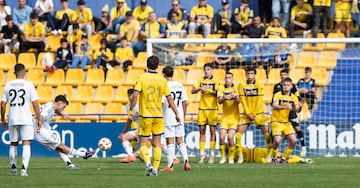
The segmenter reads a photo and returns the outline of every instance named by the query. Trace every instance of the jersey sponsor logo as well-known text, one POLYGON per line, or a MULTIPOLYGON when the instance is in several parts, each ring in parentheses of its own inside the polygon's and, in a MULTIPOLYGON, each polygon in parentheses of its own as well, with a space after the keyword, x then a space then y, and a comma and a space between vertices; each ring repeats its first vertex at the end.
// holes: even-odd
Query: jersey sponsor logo
POLYGON ((258 88, 248 89, 244 88, 245 97, 246 96, 258 96, 258 88))

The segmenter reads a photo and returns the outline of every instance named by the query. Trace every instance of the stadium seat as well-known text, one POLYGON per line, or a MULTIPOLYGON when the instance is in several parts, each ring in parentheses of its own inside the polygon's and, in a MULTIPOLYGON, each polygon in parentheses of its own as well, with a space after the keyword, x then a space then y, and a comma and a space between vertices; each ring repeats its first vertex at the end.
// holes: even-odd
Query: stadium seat
POLYGON ((57 50, 61 45, 60 41, 63 36, 61 35, 49 35, 47 38, 46 46, 45 50, 48 51, 52 52, 56 52, 57 50))
POLYGON ((77 68, 73 68, 75 69, 68 69, 66 73, 65 82, 62 84, 67 85, 78 86, 83 84, 84 80, 84 73, 83 69, 77 68))
POLYGON ((53 88, 50 86, 38 86, 36 90, 39 98, 38 101, 39 103, 43 104, 45 103, 54 101, 53 92, 53 88))
POLYGON ((16 77, 14 73, 14 69, 10 69, 7 73, 6 84, 5 85, 9 83, 11 81, 15 79, 16 77))
POLYGON ((187 113, 185 117, 185 122, 192 122, 197 120, 197 117, 199 105, 198 103, 189 103, 187 106, 187 113))
POLYGON ((309 112, 308 105, 306 102, 302 107, 302 109, 300 113, 298 115, 300 121, 307 121, 309 118, 309 112))
MULTIPOLYGON (((323 43, 316 43, 315 47, 314 45, 313 47, 312 43, 306 43, 303 49, 303 50, 310 51, 321 51, 325 46, 325 44, 323 43)), ((318 33, 317 39, 318 38, 325 38, 323 33, 318 33)), ((307 38, 312 38, 312 34, 310 32, 307 36, 307 38)))
POLYGON ((31 82, 36 86, 42 85, 44 82, 44 77, 45 79, 44 72, 42 69, 30 69, 27 74, 27 78, 26 79, 31 82))
MULTIPOLYGON (((323 49, 328 50, 333 50, 337 51, 344 50, 346 48, 346 44, 344 43, 326 43, 325 48, 323 49)), ((344 33, 340 32, 342 33, 330 33, 328 34, 328 38, 345 38, 345 37, 344 33)))
POLYGON ((292 80, 294 84, 298 84, 296 83, 302 78, 304 78, 304 69, 302 68, 298 68, 294 69, 291 69, 289 75, 289 76, 292 80))
POLYGON ((311 74, 313 79, 315 79, 317 85, 321 86, 325 86, 329 83, 329 79, 327 74, 327 70, 324 68, 316 68, 312 70, 312 74, 311 74))
POLYGON ((167 18, 165 17, 160 17, 156 20, 159 22, 164 26, 166 26, 167 22, 167 18))
POLYGON ((69 85, 65 86, 59 85, 61 86, 56 87, 56 96, 61 95, 66 95, 66 97, 68 101, 72 101, 73 96, 74 96, 73 94, 73 90, 72 86, 69 85))
POLYGON ((141 69, 145 70, 146 68, 147 59, 147 55, 146 52, 140 52, 139 54, 138 52, 138 56, 134 59, 136 60, 133 60, 133 64, 132 67, 136 69, 141 69))
POLYGON ((79 120, 81 116, 83 113, 83 108, 81 103, 75 102, 70 102, 72 103, 68 103, 70 104, 65 108, 64 113, 69 115, 68 119, 71 120, 79 120))
POLYGON ((204 72, 203 74, 203 69, 190 69, 187 74, 187 78, 185 84, 186 85, 194 86, 194 83, 195 85, 202 76, 203 78, 204 72))
POLYGON ((138 77, 144 73, 144 70, 142 69, 130 69, 127 73, 126 79, 124 83, 123 84, 123 85, 130 86, 134 86, 138 77))
MULTIPOLYGON (((184 51, 191 52, 198 52, 202 51, 203 48, 203 44, 196 44, 186 43, 184 47, 184 51)), ((204 37, 200 34, 188 34, 187 37, 188 39, 193 38, 202 38, 204 37)))
POLYGON ((45 65, 44 67, 42 63, 43 57, 44 55, 48 53, 49 53, 52 58, 53 62, 55 62, 55 54, 50 52, 42 52, 38 54, 37 63, 37 67, 44 69, 45 69, 45 65))
POLYGON ((296 68, 301 68, 310 67, 314 68, 316 66, 317 56, 316 52, 310 51, 304 51, 300 52, 297 64, 296 63, 296 68))
POLYGON ((265 70, 261 68, 257 68, 256 81, 258 81, 263 84, 265 84, 267 81, 266 75, 266 71, 265 70))
POLYGON ((123 114, 123 104, 121 103, 111 102, 113 103, 107 103, 105 107, 104 113, 109 115, 105 115, 101 116, 101 121, 105 120, 106 121, 110 120, 111 121, 117 121, 122 120, 126 118, 127 118, 127 114, 125 114, 122 116, 119 114, 123 114), (110 114, 114 114, 115 115, 110 115, 110 114))
POLYGON ((321 51, 319 54, 318 62, 316 66, 318 68, 334 69, 336 67, 337 61, 337 56, 335 51, 321 51))
POLYGON ((185 73, 183 69, 175 68, 174 71, 173 79, 176 81, 181 82, 179 83, 184 83, 185 81, 185 73))
POLYGON ((195 99, 193 94, 191 94, 191 91, 193 86, 184 86, 187 97, 188 98, 187 103, 192 103, 194 100, 195 99))
POLYGON ((275 85, 275 84, 280 82, 281 81, 280 77, 280 73, 281 69, 276 68, 272 68, 269 72, 268 75, 268 79, 267 84, 271 85, 275 85))
POLYGON ((113 87, 111 86, 99 86, 96 88, 95 99, 94 97, 93 102, 95 102, 106 103, 111 102, 114 97, 113 87))
POLYGON ((6 80, 5 76, 4 71, 0 71, 0 86, 4 86, 6 82, 6 80))
POLYGON ((112 69, 108 70, 106 75, 106 79, 103 85, 109 85, 114 87, 117 86, 121 85, 124 81, 124 73, 122 69, 112 69))
POLYGON ((0 70, 4 70, 6 71, 13 70, 16 63, 17 63, 15 54, 9 53, 11 54, 7 54, 4 53, 0 54, 0 70))
POLYGON ((94 96, 94 92, 92 86, 78 86, 76 90, 76 93, 72 100, 72 101, 77 102, 86 103, 93 100, 94 96))
POLYGON ((230 72, 233 73, 234 81, 236 83, 238 83, 245 80, 246 79, 245 70, 241 68, 236 68, 238 69, 230 69, 230 72))
MULTIPOLYGON (((237 38, 241 38, 241 35, 239 34, 229 34, 228 33, 227 38, 234 38, 232 39, 237 38)), ((228 45, 232 48, 230 49, 235 50, 236 46, 236 44, 234 43, 228 43, 228 45)))
MULTIPOLYGON (((217 47, 221 45, 220 43, 205 43, 205 46, 204 46, 203 50, 211 52, 214 52, 215 51, 217 47)), ((208 39, 221 38, 222 34, 209 34, 207 37, 208 39)))
POLYGON ((28 70, 32 69, 36 67, 36 58, 34 53, 27 52, 25 53, 20 53, 18 57, 18 63, 24 64, 24 65, 26 69, 27 70, 28 70))
POLYGON ((197 55, 196 60, 196 65, 194 65, 198 68, 204 69, 203 68, 203 66, 207 63, 211 63, 215 61, 215 55, 213 53, 205 52, 201 52, 197 55))
POLYGON ((99 121, 100 119, 100 115, 103 114, 103 105, 101 103, 93 102, 89 102, 85 104, 84 115, 80 117, 80 120, 86 120, 95 121, 99 121))
POLYGON ((263 96, 264 94, 263 99, 264 103, 268 104, 271 103, 273 94, 273 86, 271 85, 265 85, 263 89, 263 96))
POLYGON ((225 70, 223 69, 213 69, 213 76, 218 79, 219 82, 220 80, 220 83, 224 83, 225 81, 225 70))
POLYGON ((56 71, 52 73, 50 72, 47 73, 46 79, 44 85, 49 85, 55 87, 60 85, 64 83, 64 80, 65 74, 63 69, 57 69, 56 71))
POLYGON ((85 81, 83 84, 83 85, 98 86, 103 84, 105 79, 104 74, 104 70, 100 69, 88 69, 87 72, 86 76, 85 81))
POLYGON ((116 91, 115 95, 115 99, 114 97, 113 102, 119 102, 125 105, 129 103, 129 100, 127 94, 127 90, 133 87, 129 87, 119 86, 116 91))
POLYGON ((96 34, 93 34, 89 36, 88 35, 88 40, 93 50, 94 49, 99 49, 101 45, 100 44, 102 38, 102 34, 100 33, 96 34))

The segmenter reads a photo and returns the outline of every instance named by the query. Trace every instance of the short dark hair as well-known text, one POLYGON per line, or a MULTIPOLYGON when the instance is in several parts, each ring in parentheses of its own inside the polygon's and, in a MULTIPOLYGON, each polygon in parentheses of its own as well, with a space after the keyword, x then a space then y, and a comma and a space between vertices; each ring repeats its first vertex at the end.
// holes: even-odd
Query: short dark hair
POLYGON ((38 14, 35 12, 31 12, 30 17, 30 19, 38 19, 38 14))
POLYGON ((158 68, 159 62, 159 58, 156 56, 153 55, 147 58, 147 67, 152 70, 156 70, 158 68))
POLYGON ((61 101, 65 103, 67 106, 69 103, 65 96, 63 95, 59 95, 55 97, 55 102, 61 101))
POLYGON ((68 2, 68 0, 61 0, 61 2, 68 2))
POLYGON ((78 0, 77 3, 77 5, 85 5, 87 3, 83 0, 78 0))
POLYGON ((15 65, 14 68, 14 72, 16 75, 21 72, 25 70, 25 66, 23 64, 19 63, 15 65))
POLYGON ((173 77, 174 72, 174 68, 170 66, 167 66, 163 68, 162 73, 167 77, 171 77, 169 78, 173 77))
POLYGON ((120 38, 120 42, 124 40, 128 40, 127 39, 125 36, 120 38))
POLYGON ((233 73, 232 73, 228 71, 224 74, 227 75, 228 75, 228 74, 232 76, 233 76, 233 73))
POLYGON ((289 74, 289 69, 282 69, 280 72, 280 74, 283 73, 289 74))
POLYGON ((12 16, 10 15, 6 15, 5 20, 8 21, 13 20, 12 16))
POLYGON ((107 40, 104 38, 103 37, 100 41, 100 44, 107 44, 107 40))
POLYGON ((203 68, 210 67, 208 68, 214 69, 214 67, 213 63, 208 63, 204 64, 203 68))
POLYGON ((71 26, 73 26, 73 29, 79 29, 80 28, 78 23, 75 23, 71 26))
POLYGON ((255 68, 251 67, 247 68, 246 68, 245 72, 247 72, 245 73, 253 71, 255 75, 256 73, 257 75, 257 70, 255 68))
POLYGON ((60 39, 60 43, 66 42, 67 43, 68 42, 66 38, 65 37, 60 39))
POLYGON ((177 11, 173 11, 172 10, 171 15, 176 14, 176 16, 179 16, 179 13, 177 11))
POLYGON ((312 68, 310 67, 305 67, 305 72, 312 72, 312 68))
POLYGON ((132 95, 133 94, 135 90, 133 88, 129 88, 127 91, 128 96, 129 95, 132 95))
POLYGON ((288 82, 292 83, 292 79, 290 78, 285 78, 282 82, 282 83, 287 82, 288 82))

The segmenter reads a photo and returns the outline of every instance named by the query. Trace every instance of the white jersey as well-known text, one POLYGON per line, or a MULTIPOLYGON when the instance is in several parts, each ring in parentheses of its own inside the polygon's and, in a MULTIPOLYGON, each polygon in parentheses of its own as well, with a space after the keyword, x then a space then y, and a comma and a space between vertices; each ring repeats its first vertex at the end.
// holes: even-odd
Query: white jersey
MULTIPOLYGON (((136 104, 133 109, 133 117, 135 122, 138 123, 139 113, 139 103, 136 103, 136 104)), ((128 105, 126 109, 127 109, 128 112, 130 109, 130 105, 128 105)))
POLYGON ((33 125, 32 119, 32 115, 30 105, 30 103, 38 100, 38 96, 35 88, 33 84, 23 79, 15 79, 6 85, 4 89, 2 97, 2 101, 9 103, 9 107, 8 118, 9 119, 8 126, 17 125, 33 125))
MULTIPOLYGON (((184 110, 182 104, 182 103, 187 101, 187 97, 184 86, 178 82, 174 81, 168 81, 169 88, 171 92, 171 95, 174 101, 176 107, 178 111, 181 122, 184 123, 184 110)), ((178 125, 178 123, 175 118, 175 114, 174 113, 170 107, 168 102, 164 96, 163 99, 163 112, 164 116, 165 126, 174 126, 178 125)))
MULTIPOLYGON (((53 106, 53 102, 49 102, 41 106, 40 109, 40 114, 42 117, 42 128, 46 129, 51 130, 50 124, 55 113, 53 106)), ((37 124, 35 123, 34 123, 35 125, 37 124)))
POLYGON ((54 7, 54 5, 53 0, 47 0, 43 1, 41 0, 37 0, 35 4, 35 8, 37 5, 41 11, 45 11, 49 9, 50 7, 54 7))

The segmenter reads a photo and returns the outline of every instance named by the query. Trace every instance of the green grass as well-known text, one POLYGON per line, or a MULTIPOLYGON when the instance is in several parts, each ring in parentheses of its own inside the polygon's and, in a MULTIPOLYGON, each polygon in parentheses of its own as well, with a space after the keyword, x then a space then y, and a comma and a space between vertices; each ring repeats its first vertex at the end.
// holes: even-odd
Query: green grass
MULTIPOLYGON (((86 160, 76 158, 71 160, 82 168, 79 170, 69 170, 59 158, 32 158, 30 162, 30 166, 28 170, 29 177, 12 176, 8 176, 10 170, 7 164, 9 163, 8 158, 0 158, 0 179, 2 188, 36 187, 37 188, 64 187, 68 188, 111 187, 179 187, 202 187, 206 188, 213 187, 221 188, 234 187, 293 187, 324 187, 328 188, 333 187, 360 187, 360 158, 314 158, 316 164, 288 164, 284 165, 280 164, 276 165, 272 164, 236 164, 232 165, 226 164, 197 164, 197 159, 191 159, 192 170, 187 172, 184 171, 181 164, 175 166, 175 172, 159 172, 159 176, 155 177, 148 177, 144 176, 145 163, 137 162, 130 164, 120 164, 116 158, 93 158, 86 160)), ((164 157, 160 167, 165 165, 164 157)))

